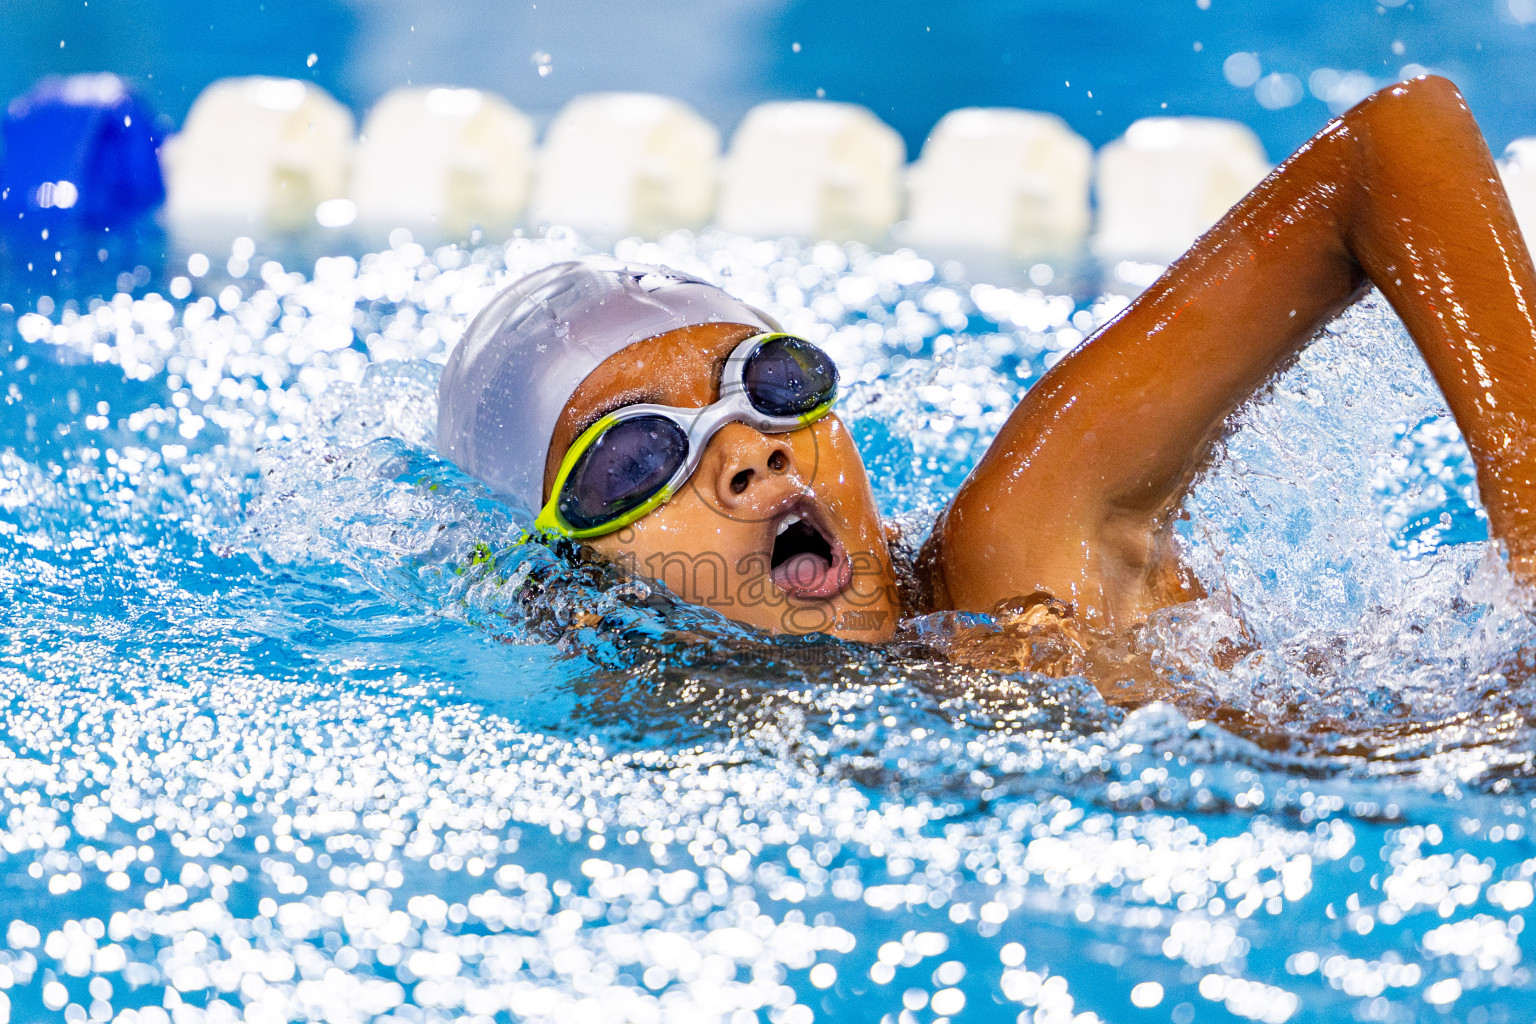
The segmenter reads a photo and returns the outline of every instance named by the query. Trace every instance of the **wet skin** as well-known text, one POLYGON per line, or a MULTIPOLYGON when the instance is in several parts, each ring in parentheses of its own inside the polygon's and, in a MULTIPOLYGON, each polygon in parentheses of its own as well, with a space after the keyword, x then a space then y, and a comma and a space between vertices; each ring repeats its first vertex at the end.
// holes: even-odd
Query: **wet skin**
POLYGON ((983 612, 1017 595, 1045 593, 1071 605, 1079 622, 1096 629, 1121 629, 1194 592, 1181 577, 1167 529, 1193 473, 1233 410, 1259 390, 1316 332, 1373 282, 1389 298, 1422 353, 1469 444, 1493 535, 1505 544, 1512 572, 1527 583, 1536 579, 1536 284, 1534 269, 1485 142, 1458 91, 1444 78, 1426 77, 1384 89, 1323 129, 1257 187, 1117 318, 1041 378, 1028 392, 941 518, 923 554, 922 566, 937 606, 983 612))
MULTIPOLYGON (((936 525, 919 562, 930 608, 990 612, 1021 598, 1100 636, 1143 622, 1153 610, 1198 594, 1180 568, 1168 528, 1191 477, 1229 416, 1371 282, 1386 294, 1416 342, 1469 444, 1493 535, 1503 543, 1517 578, 1536 581, 1536 298, 1536 274, 1485 143, 1456 88, 1442 78, 1426 77, 1384 89, 1329 125, 1270 175, 1119 316, 1034 384, 936 525)), ((631 528, 591 542, 596 551, 664 580, 684 599, 715 606, 732 618, 781 633, 823 630, 861 641, 888 638, 899 610, 885 541, 861 460, 841 422, 831 416, 807 429, 771 436, 737 423, 716 434, 688 488, 631 528), (809 599, 786 594, 764 578, 778 523, 789 509, 800 509, 862 565, 843 592, 809 599), (686 557, 719 554, 730 575, 726 587, 685 567, 686 557)), ((572 397, 550 446, 545 496, 568 444, 599 414, 634 401, 698 407, 716 399, 720 359, 752 330, 732 324, 679 330, 631 347, 604 362, 572 397)))
MULTIPOLYGON (((766 434, 739 422, 726 425, 708 442, 703 459, 685 486, 666 503, 627 528, 586 542, 598 553, 663 582, 682 599, 716 608, 730 618, 777 633, 829 632, 867 642, 890 638, 900 611, 884 530, 861 458, 844 424, 833 414, 794 432, 766 434), (797 586, 794 578, 775 580, 771 564, 780 527, 797 516, 822 535, 832 548, 832 586, 797 586)), ((722 363, 738 343, 757 329, 734 324, 713 324, 682 329, 637 343, 608 358, 584 380, 565 408, 552 438, 545 476, 546 500, 565 451, 587 426, 607 411, 639 401, 695 409, 717 400, 722 363)))

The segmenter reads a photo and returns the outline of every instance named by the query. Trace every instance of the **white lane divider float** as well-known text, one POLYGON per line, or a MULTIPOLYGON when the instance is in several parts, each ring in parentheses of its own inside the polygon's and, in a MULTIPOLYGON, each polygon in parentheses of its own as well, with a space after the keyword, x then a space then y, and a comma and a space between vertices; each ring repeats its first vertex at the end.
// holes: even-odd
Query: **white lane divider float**
MULTIPOLYGON (((494 237, 518 225, 565 224, 604 241, 713 224, 744 235, 879 243, 888 239, 909 197, 909 218, 897 238, 934 253, 1022 259, 1070 255, 1081 244, 1091 220, 1086 194, 1094 157, 1086 142, 1053 115, 1019 110, 973 108, 951 112, 935 127, 918 162, 908 171, 901 136, 862 106, 821 101, 774 102, 755 107, 741 122, 722 166, 719 132, 678 100, 651 94, 607 93, 576 97, 556 116, 537 152, 530 120, 497 96, 463 88, 406 88, 389 94, 371 111, 354 167, 353 119, 344 107, 308 81, 254 77, 218 80, 197 97, 182 132, 164 145, 169 221, 183 234, 290 232, 313 226, 409 227, 430 237, 463 238, 477 225, 494 237)), ((1255 133, 1235 121, 1162 117, 1139 120, 1097 156, 1098 226, 1092 245, 1101 258, 1144 269, 1172 260, 1267 173, 1268 163, 1255 133)), ((1514 142, 1500 167, 1526 230, 1536 223, 1536 144, 1536 138, 1514 142)))
POLYGON ((1090 144, 1054 115, 1014 109, 966 108, 947 113, 934 128, 908 175, 909 207, 904 240, 928 252, 1015 258, 1045 257, 1075 252, 1087 237, 1091 220, 1089 190, 1094 156, 1090 144))
POLYGON ((402 225, 426 237, 462 238, 477 227, 496 235, 506 234, 517 224, 527 202, 534 158, 534 130, 531 120, 500 97, 473 89, 408 87, 392 91, 376 103, 365 120, 353 172, 351 194, 359 227, 385 232, 402 225))
POLYGON ((1261 144, 1251 129, 1230 120, 1188 117, 1156 117, 1134 121, 1124 136, 1101 149, 1097 168, 1098 230, 1093 244, 1096 252, 1105 259, 1142 259, 1167 263, 1179 255, 1265 176, 1270 168, 1261 144))
POLYGON ((708 223, 714 203, 721 140, 716 128, 681 101, 657 95, 633 93, 602 93, 576 97, 561 110, 549 127, 538 161, 529 219, 533 224, 560 224, 610 239, 632 234, 653 237, 677 228, 697 229, 708 223))
POLYGON ((313 223, 318 204, 345 196, 354 143, 355 122, 348 109, 310 82, 268 77, 222 79, 208 86, 195 100, 181 132, 162 146, 162 158, 167 178, 167 215, 174 226, 191 235, 255 231, 297 231, 313 223))
POLYGON ((766 103, 750 110, 735 133, 726 159, 715 223, 728 231, 763 237, 792 236, 808 239, 879 241, 900 216, 905 147, 899 135, 862 106, 841 103, 802 101, 766 103))
POLYGON ((1510 143, 1498 164, 1501 176, 1518 221, 1529 247, 1536 245, 1536 136, 1527 136, 1510 143))

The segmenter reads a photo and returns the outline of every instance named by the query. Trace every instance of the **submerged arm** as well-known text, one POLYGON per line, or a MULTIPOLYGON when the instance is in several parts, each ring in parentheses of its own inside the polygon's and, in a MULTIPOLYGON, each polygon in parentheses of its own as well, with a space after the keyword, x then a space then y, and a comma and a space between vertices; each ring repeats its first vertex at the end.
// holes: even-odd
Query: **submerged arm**
POLYGON ((1444 393, 1473 454, 1493 534, 1506 542, 1516 574, 1536 581, 1536 318, 1536 275, 1486 146, 1458 91, 1445 79, 1425 78, 1384 89, 1326 127, 1275 171, 1114 321, 1043 376, 1029 391, 938 524, 922 559, 937 605, 987 611, 1003 600, 1042 591, 1075 602, 1087 621, 1107 625, 1138 619, 1158 603, 1159 540, 1167 517, 1226 418, 1371 281, 1381 288, 1403 320, 1444 393))

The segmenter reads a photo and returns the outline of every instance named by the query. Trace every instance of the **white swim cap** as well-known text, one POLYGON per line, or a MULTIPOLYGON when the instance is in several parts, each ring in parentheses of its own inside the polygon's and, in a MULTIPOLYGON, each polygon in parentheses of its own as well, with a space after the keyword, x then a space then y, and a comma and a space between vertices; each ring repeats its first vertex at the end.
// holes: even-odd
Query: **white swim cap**
POLYGON ((710 323, 736 323, 767 331, 779 329, 770 318, 713 285, 668 267, 628 264, 602 257, 556 264, 522 278, 492 300, 474 320, 446 364, 439 386, 438 450, 464 470, 535 513, 542 507, 544 475, 550 441, 561 412, 582 381, 605 359, 632 344, 680 328, 710 323))

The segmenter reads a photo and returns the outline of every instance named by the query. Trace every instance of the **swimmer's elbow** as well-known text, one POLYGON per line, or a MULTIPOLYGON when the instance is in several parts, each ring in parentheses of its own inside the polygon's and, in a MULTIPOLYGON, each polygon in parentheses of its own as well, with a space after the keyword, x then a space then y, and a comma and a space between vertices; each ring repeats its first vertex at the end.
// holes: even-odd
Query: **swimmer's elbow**
POLYGON ((1346 113, 1333 127, 1344 129, 1332 133, 1338 142, 1350 147, 1358 155, 1351 162, 1355 173, 1371 177, 1391 168, 1419 168, 1423 183, 1433 177, 1432 168, 1462 166, 1447 154, 1461 153, 1463 158, 1474 158, 1477 151, 1486 154, 1486 143, 1458 88, 1442 76, 1427 75, 1382 88, 1346 113))
POLYGON ((1457 86, 1449 79, 1439 74, 1424 74, 1383 88, 1378 93, 1394 95, 1399 98, 1410 98, 1418 102, 1454 100, 1459 103, 1463 101, 1457 86))
POLYGON ((1344 115, 1345 123, 1361 120, 1402 119, 1414 120, 1428 116, 1470 116, 1466 103, 1459 90, 1450 80, 1440 75, 1426 74, 1390 85, 1376 91, 1344 115))

